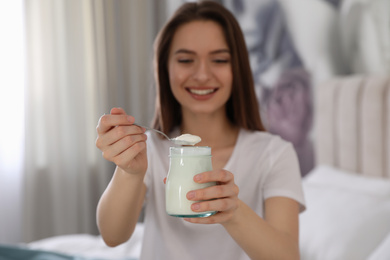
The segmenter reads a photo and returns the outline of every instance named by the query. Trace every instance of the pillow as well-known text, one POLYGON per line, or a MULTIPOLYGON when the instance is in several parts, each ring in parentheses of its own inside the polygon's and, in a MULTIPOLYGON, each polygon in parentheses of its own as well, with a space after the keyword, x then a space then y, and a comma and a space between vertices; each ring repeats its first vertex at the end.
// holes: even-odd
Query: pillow
POLYGON ((368 260, 377 260, 390 259, 390 232, 387 236, 377 248, 369 257, 368 260))
POLYGON ((341 189, 345 189, 352 192, 353 191, 364 194, 386 198, 390 198, 390 179, 384 179, 379 177, 371 176, 373 177, 364 176, 358 173, 354 173, 343 170, 337 169, 330 166, 325 165, 321 165, 316 168, 312 170, 311 174, 307 175, 304 179, 304 183, 308 183, 312 185, 316 185, 328 187, 329 186, 341 189))
POLYGON ((362 176, 327 166, 318 166, 303 179, 303 186, 307 208, 300 216, 300 248, 302 260, 308 259, 312 260, 321 259, 344 260, 351 259, 355 260, 366 259, 375 249, 390 231, 390 180, 362 176))

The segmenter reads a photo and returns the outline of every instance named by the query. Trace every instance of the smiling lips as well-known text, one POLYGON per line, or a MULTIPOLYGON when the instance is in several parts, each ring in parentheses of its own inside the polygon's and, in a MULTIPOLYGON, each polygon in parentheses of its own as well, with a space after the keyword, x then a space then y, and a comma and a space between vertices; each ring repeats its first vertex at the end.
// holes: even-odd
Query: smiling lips
POLYGON ((194 98, 199 99, 207 99, 211 97, 218 89, 216 88, 201 88, 197 87, 199 88, 186 88, 186 89, 194 98))
POLYGON ((209 99, 213 97, 214 93, 218 90, 218 88, 202 87, 198 87, 194 88, 186 88, 186 89, 194 99, 201 101, 204 101, 209 99))

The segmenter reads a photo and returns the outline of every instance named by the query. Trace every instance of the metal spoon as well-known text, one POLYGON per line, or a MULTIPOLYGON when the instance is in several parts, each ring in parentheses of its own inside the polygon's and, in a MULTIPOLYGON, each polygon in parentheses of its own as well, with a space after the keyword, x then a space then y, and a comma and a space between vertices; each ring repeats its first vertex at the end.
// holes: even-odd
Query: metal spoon
POLYGON ((145 129, 153 131, 162 135, 168 140, 173 143, 177 145, 194 145, 194 143, 185 140, 181 140, 176 138, 171 138, 161 131, 157 130, 153 128, 148 127, 134 123, 134 125, 136 125, 140 127, 145 128, 145 129))

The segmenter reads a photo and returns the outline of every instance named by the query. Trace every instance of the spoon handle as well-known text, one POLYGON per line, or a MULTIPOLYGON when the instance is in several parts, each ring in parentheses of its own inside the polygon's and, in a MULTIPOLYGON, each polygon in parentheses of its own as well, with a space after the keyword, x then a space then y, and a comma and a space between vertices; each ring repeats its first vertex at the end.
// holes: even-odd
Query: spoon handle
POLYGON ((157 130, 153 128, 148 127, 141 125, 140 125, 136 123, 133 124, 136 125, 140 127, 142 127, 148 130, 154 131, 164 136, 167 140, 171 141, 171 137, 170 139, 166 134, 161 131, 157 130))

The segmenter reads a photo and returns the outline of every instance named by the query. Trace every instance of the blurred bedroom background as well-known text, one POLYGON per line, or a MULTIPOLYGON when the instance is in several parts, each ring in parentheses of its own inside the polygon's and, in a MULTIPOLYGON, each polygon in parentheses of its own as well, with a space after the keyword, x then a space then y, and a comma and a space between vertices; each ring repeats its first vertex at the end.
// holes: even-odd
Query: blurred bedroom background
MULTIPOLYGON (((0 44, 0 106, 2 113, 0 128, 0 243, 12 243, 27 242, 52 236, 80 233, 98 234, 95 222, 96 205, 112 174, 114 165, 105 161, 95 146, 96 128, 99 117, 115 106, 122 107, 140 123, 147 125, 151 122, 154 106, 154 94, 152 61, 154 37, 167 18, 183 0, 14 0, 0 3, 0 26, 2 34, 0 44)), ((316 158, 312 147, 313 93, 317 84, 338 75, 361 74, 390 74, 390 0, 221 0, 236 16, 243 28, 248 46, 262 115, 268 130, 293 143, 299 157, 303 178, 313 167, 316 158)))

